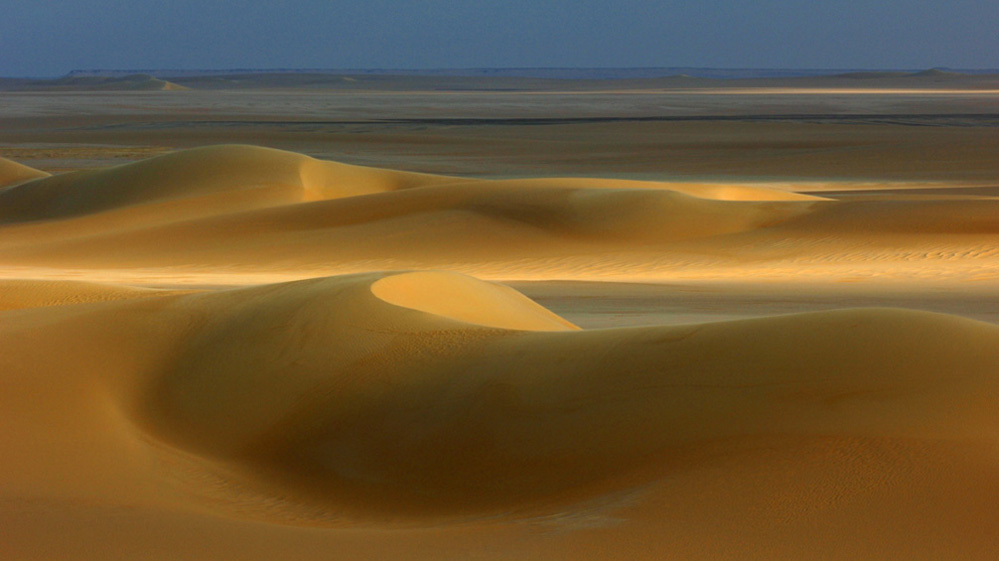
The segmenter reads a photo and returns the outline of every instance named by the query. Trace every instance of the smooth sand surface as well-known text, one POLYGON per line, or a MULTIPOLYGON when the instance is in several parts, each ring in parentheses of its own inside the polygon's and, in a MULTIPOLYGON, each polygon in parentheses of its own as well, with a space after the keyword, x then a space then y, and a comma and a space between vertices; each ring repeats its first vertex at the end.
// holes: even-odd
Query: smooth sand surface
MULTIPOLYGON (((992 559, 999 545, 999 178, 992 126, 851 123, 747 121, 456 124, 377 121, 446 111, 437 94, 347 97, 323 101, 314 93, 127 92, 38 94, 1 119, 0 144, 24 134, 0 165, 0 557, 14 559, 992 559), (321 103, 360 114, 350 134, 260 123, 321 103), (182 118, 199 115, 204 100, 245 111, 207 133, 198 125, 166 126, 165 95, 192 96, 171 110, 182 118), (229 144, 170 150, 216 138, 282 147, 229 144), (350 144, 343 163, 319 156, 350 144)), ((839 91, 808 98, 809 107, 864 106, 882 115, 903 107, 923 121, 954 99, 925 93, 863 98, 839 91)), ((766 98, 758 91, 734 105, 732 92, 680 99, 646 92, 636 97, 708 114, 765 107, 784 117, 800 100, 766 98)), ((493 94, 452 94, 455 115, 496 112, 495 119, 534 117, 538 101, 493 94)), ((593 116, 615 105, 597 94, 572 93, 552 114, 593 116)), ((985 93, 959 102, 988 108, 994 99, 985 93)))
POLYGON ((49 174, 40 170, 37 170, 7 159, 0 158, 0 188, 9 188, 17 184, 30 180, 48 176, 49 174))
POLYGON ((167 557, 217 551, 252 559, 283 555, 324 558, 334 546, 344 555, 549 557, 602 556, 617 549, 639 559, 659 556, 757 558, 815 553, 832 558, 894 554, 917 558, 983 556, 995 546, 996 430, 999 425, 999 327, 953 316, 893 309, 856 309, 687 326, 582 331, 508 289, 452 273, 363 274, 236 289, 3 312, 4 507, 5 551, 16 558, 98 558, 116 554, 167 557), (186 527, 183 543, 166 545, 186 527), (847 544, 834 538, 850 529, 847 544))
POLYGON ((863 280, 910 282, 986 281, 999 273, 999 198, 978 195, 923 197, 866 196, 832 198, 755 185, 572 178, 482 180, 386 170, 327 162, 284 151, 233 145, 192 149, 111 168, 69 173, 27 181, 0 192, 0 259, 7 266, 118 272, 126 278, 135 271, 181 272, 185 279, 232 277, 234 283, 245 273, 270 274, 289 279, 377 270, 440 269, 504 280, 700 281, 739 278, 809 282, 857 282, 863 280))

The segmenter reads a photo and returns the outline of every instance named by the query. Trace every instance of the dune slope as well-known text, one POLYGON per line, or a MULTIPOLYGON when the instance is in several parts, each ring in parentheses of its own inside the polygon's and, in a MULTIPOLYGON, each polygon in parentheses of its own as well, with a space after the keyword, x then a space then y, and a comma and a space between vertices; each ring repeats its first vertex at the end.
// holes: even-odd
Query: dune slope
POLYGON ((252 199, 262 190, 277 190, 280 194, 279 202, 286 203, 351 196, 449 180, 440 177, 372 169, 315 160, 303 155, 259 147, 234 145, 208 147, 181 151, 129 164, 93 171, 74 172, 39 180, 0 193, 0 216, 4 221, 15 222, 60 219, 178 199, 227 194, 233 199, 252 199))
POLYGON ((49 176, 50 174, 43 172, 4 158, 0 158, 0 190, 30 180, 49 176))
POLYGON ((159 296, 172 292, 191 292, 159 290, 121 285, 80 281, 46 281, 27 279, 1 279, 0 284, 0 310, 23 309, 97 302, 103 302, 152 296, 159 296))
POLYGON ((127 269, 161 270, 160 277, 183 269, 195 283, 197 275, 239 275, 249 272, 296 278, 376 270, 445 269, 495 279, 671 280, 732 278, 842 280, 873 277, 916 280, 929 278, 975 280, 999 273, 999 199, 988 196, 949 194, 921 197, 858 196, 836 200, 755 185, 651 182, 610 179, 554 178, 475 180, 361 167, 317 160, 298 154, 250 146, 215 146, 182 151, 122 166, 30 179, 0 191, 0 266, 119 271, 105 276, 115 280, 127 269))
MULTIPOLYGON (((367 273, 194 294, 179 294, 2 312, 0 331, 5 462, 0 466, 0 513, 15 531, 0 547, 7 555, 42 554, 100 558, 102 537, 114 536, 119 550, 135 552, 141 543, 164 543, 181 528, 197 529, 190 539, 250 558, 267 558, 276 548, 300 558, 326 558, 330 547, 352 556, 455 557, 487 547, 502 557, 572 558, 572 543, 598 558, 616 549, 632 558, 661 558, 665 549, 685 558, 763 558, 819 551, 843 559, 891 554, 930 559, 942 554, 977 559, 995 545, 995 470, 999 462, 999 327, 951 316, 891 309, 857 309, 690 326, 582 331, 505 287, 450 273, 367 273), (122 516, 141 521, 136 542, 111 530, 122 516), (56 540, 45 529, 56 523, 67 529, 56 540)), ((192 545, 188 543, 146 553, 166 558, 192 545)))

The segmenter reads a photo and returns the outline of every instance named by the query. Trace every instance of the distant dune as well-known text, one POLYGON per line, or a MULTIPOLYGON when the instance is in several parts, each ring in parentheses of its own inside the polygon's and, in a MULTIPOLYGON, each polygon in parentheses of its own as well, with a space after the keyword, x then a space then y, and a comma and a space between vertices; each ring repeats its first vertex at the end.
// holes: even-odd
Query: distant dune
POLYGON ((180 152, 106 169, 65 174, 49 178, 0 193, 0 222, 18 222, 65 218, 121 209, 200 199, 213 203, 189 209, 192 214, 216 214, 228 211, 231 204, 241 209, 337 198, 401 189, 413 185, 443 183, 454 179, 382 170, 369 169, 317 160, 296 154, 249 146, 221 146, 180 152))
POLYGON ((33 179, 50 176, 48 173, 28 167, 13 161, 2 158, 0 158, 0 190, 8 188, 20 183, 33 179))
POLYGON ((220 146, 183 151, 121 166, 34 179, 0 191, 0 260, 9 265, 112 270, 185 268, 191 275, 259 272, 286 278, 386 269, 448 269, 498 279, 660 280, 755 275, 761 278, 858 278, 874 275, 899 279, 983 278, 999 270, 999 199, 987 196, 914 197, 888 200, 874 196, 837 200, 754 185, 650 182, 576 178, 552 179, 478 180, 351 166, 275 150, 243 146, 220 146))

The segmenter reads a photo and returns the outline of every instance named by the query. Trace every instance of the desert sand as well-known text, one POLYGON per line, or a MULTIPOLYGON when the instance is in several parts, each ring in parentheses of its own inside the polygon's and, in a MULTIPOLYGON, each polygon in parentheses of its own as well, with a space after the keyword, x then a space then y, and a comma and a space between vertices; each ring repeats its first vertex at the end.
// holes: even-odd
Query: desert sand
POLYGON ((779 102, 760 93, 542 92, 565 103, 540 124, 536 97, 490 92, 409 94, 402 88, 325 100, 311 91, 214 93, 197 91, 8 93, 0 98, 20 110, 0 122, 0 394, 0 557, 15 559, 991 559, 999 545, 999 173, 994 154, 999 139, 981 112, 946 112, 953 102, 991 108, 995 93, 796 92, 779 102), (678 104, 693 120, 640 119, 641 107, 615 97, 678 104), (171 124, 181 106, 194 116, 210 104, 213 122, 171 124), (285 114, 311 111, 336 113, 325 123, 288 122, 285 114), (432 121, 449 111, 476 122, 432 121))

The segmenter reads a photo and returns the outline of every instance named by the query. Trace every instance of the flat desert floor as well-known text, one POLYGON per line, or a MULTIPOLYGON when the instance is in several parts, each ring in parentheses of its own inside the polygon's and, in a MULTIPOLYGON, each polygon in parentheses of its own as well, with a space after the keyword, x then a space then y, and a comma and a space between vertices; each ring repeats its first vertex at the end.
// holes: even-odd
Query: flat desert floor
POLYGON ((999 93, 993 90, 757 88, 540 91, 407 91, 404 82, 377 92, 273 88, 232 91, 0 92, 0 531, 0 558, 25 559, 993 559, 999 545, 999 93))

